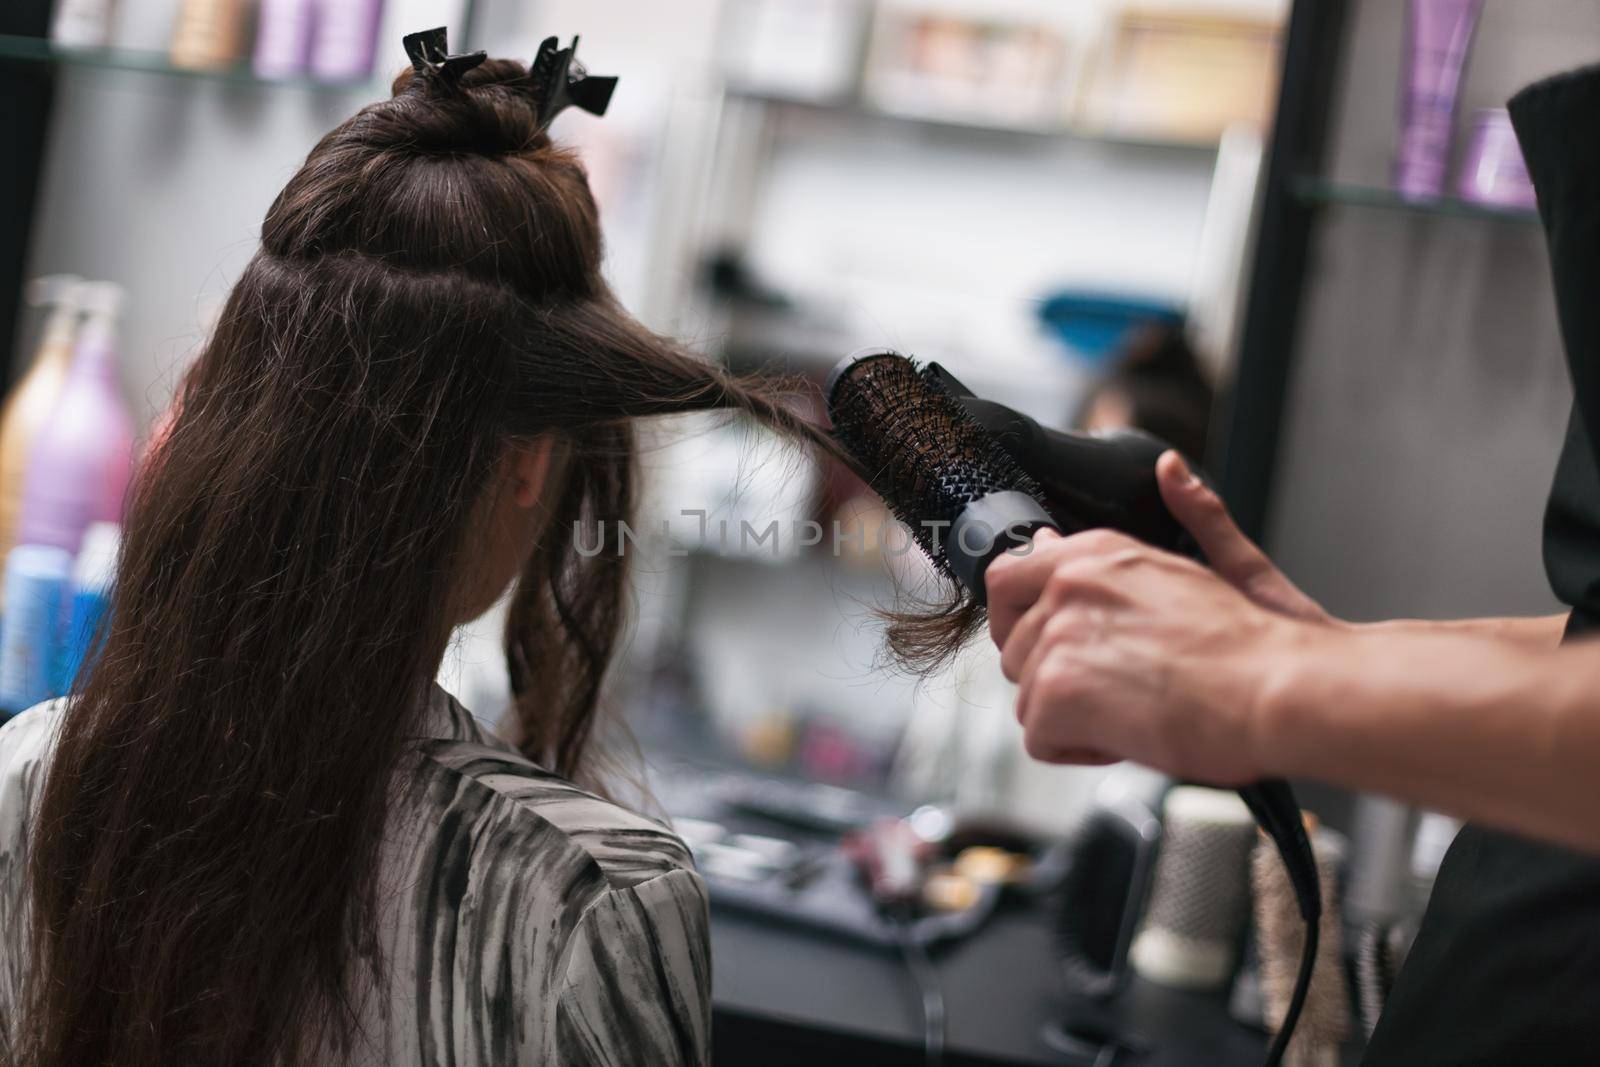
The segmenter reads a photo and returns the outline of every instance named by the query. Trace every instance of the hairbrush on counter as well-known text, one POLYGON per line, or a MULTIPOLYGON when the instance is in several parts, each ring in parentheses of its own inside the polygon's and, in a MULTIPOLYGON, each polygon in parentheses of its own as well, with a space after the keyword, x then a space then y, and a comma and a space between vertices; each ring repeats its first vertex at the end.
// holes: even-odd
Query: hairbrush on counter
MULTIPOLYGON (((1154 483, 1153 464, 1164 448, 1105 449, 1082 435, 1050 434, 1044 456, 1061 455, 1060 467, 1097 491, 1086 496, 1099 504, 1092 512, 1077 508, 1069 494, 1048 495, 962 402, 971 394, 935 365, 924 369, 905 356, 887 349, 866 349, 848 356, 832 372, 824 389, 834 434, 855 459, 859 472, 907 528, 937 567, 957 579, 977 603, 985 603, 983 573, 995 558, 1046 528, 1069 532, 1105 525, 1138 536, 1141 529, 1117 519, 1145 513, 1131 498, 1118 508, 1117 493, 1142 494, 1154 483)), ((1239 789, 1240 796, 1279 850, 1307 927, 1305 959, 1283 1025, 1266 1059, 1269 1065, 1278 1064, 1298 1018, 1315 958, 1321 900, 1316 864, 1294 795, 1286 781, 1268 780, 1239 789)), ((1001 413, 1028 424, 1022 416, 994 404, 1001 413)))

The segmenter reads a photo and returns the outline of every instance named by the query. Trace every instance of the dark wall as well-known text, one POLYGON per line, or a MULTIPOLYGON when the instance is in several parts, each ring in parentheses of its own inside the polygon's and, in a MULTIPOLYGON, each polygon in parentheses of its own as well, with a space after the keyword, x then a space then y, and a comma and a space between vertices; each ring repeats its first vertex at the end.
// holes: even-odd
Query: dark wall
MULTIPOLYGON (((22 284, 37 196, 54 83, 54 69, 49 65, 0 60, 0 139, 5 147, 0 153, 0 352, 7 383, 18 373, 15 349, 22 307, 22 284)), ((44 37, 48 31, 50 0, 8 0, 0 6, 0 35, 44 37)))

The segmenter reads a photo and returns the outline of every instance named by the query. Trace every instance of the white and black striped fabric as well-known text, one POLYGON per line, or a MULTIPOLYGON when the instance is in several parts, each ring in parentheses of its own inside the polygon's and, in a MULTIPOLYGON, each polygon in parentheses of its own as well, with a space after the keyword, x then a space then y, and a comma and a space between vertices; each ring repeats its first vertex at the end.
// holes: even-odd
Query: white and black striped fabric
MULTIPOLYGON (((423 1064, 672 1067, 710 1062, 710 982, 706 893, 682 841, 662 825, 578 789, 488 735, 452 697, 434 689, 424 730, 400 771, 383 849, 381 947, 385 981, 359 977, 352 993, 365 1021, 353 1044, 324 1050, 321 1061, 357 1065, 423 1064)), ((0 728, 0 989, 0 1018, 16 1018, 28 830, 62 708, 57 701, 26 712, 0 728)))

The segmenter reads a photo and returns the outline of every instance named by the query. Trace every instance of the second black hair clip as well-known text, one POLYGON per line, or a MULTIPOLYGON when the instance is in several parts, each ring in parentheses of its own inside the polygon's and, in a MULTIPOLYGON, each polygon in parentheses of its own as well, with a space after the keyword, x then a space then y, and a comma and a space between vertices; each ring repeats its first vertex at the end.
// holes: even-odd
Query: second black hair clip
POLYGON ((539 108, 540 130, 546 130, 555 117, 569 106, 576 106, 597 116, 605 114, 618 80, 615 76, 592 76, 574 58, 579 39, 574 35, 571 45, 564 49, 560 47, 558 38, 552 35, 543 41, 528 74, 539 108))

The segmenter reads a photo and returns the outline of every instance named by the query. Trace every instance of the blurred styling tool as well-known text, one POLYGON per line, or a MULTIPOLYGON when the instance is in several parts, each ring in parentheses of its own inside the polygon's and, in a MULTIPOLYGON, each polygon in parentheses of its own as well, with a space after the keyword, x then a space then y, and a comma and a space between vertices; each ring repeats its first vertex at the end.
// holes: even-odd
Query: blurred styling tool
POLYGON ((1106 1016, 1102 1008, 1122 992, 1130 978, 1130 951, 1141 916, 1145 914, 1163 832, 1161 822, 1150 809, 1132 796, 1120 796, 1095 808, 1074 832, 1070 845, 1070 859, 1056 895, 1055 934, 1060 977, 1072 1008, 1070 1015, 1047 1027, 1043 1035, 1046 1045, 1080 1062, 1111 1064, 1123 1051, 1136 1058, 1149 1050, 1146 1042, 1106 1016))
POLYGON ((1163 807, 1165 840, 1155 866, 1155 885, 1144 923, 1132 947, 1132 961, 1140 976, 1162 985, 1193 990, 1216 990, 1225 987, 1234 973, 1239 947, 1250 909, 1249 860, 1257 835, 1249 810, 1233 792, 1196 786, 1179 786, 1169 790, 1163 807))
MULTIPOLYGON (((1286 1049, 1284 1067, 1337 1067, 1341 1046, 1351 1031, 1351 1007, 1339 945, 1343 942, 1337 894, 1346 848, 1343 837, 1327 829, 1319 830, 1313 823, 1308 827, 1319 867, 1320 889, 1327 903, 1321 919, 1321 946, 1299 1031, 1286 1049)), ((1297 910, 1292 886, 1263 841, 1256 849, 1251 862, 1257 956, 1260 968, 1264 1023, 1270 1030, 1282 1016, 1291 997, 1296 970, 1295 960, 1302 949, 1303 930, 1296 920, 1297 910)))
MULTIPOLYGON (((1153 465, 1165 446, 1149 435, 1128 433, 1103 438, 1050 431, 1001 405, 987 405, 988 426, 962 402, 972 394, 935 364, 924 368, 891 349, 867 349, 850 355, 833 370, 824 389, 835 436, 856 460, 859 473, 884 500, 938 569, 959 581, 978 604, 986 603, 983 575, 992 560, 1046 528, 1068 533, 1099 526, 1120 530, 1171 551, 1185 548, 1179 525, 1160 506, 1153 465), (1025 444, 1030 440, 1046 462, 1030 463, 1026 472, 996 434, 1000 426, 1025 444)), ((1322 902, 1316 863, 1293 792, 1284 780, 1267 780, 1239 789, 1240 797, 1279 850, 1306 927, 1305 952, 1284 1022, 1266 1057, 1269 1067, 1279 1064, 1301 1012, 1316 956, 1322 902)))
POLYGON ((902 959, 917 989, 924 1023, 924 1061, 927 1067, 938 1067, 944 1057, 946 1010, 942 988, 927 949, 916 934, 917 901, 926 887, 925 856, 929 849, 907 820, 885 819, 844 839, 845 850, 867 879, 871 895, 881 914, 893 924, 902 959))

